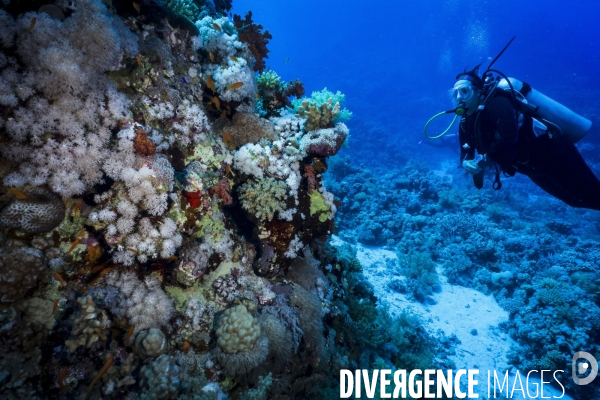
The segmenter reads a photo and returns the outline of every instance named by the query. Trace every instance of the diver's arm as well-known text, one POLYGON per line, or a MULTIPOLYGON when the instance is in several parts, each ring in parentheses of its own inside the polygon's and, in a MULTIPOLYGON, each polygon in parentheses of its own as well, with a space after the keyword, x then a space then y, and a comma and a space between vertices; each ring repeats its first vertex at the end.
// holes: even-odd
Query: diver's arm
MULTIPOLYGON (((471 140, 472 136, 468 134, 465 128, 466 125, 463 118, 459 127, 460 158, 459 164, 465 169, 465 160, 468 164, 470 159, 471 161, 476 163, 475 158, 475 148, 468 143, 473 141, 471 140)), ((473 175, 473 182, 475 187, 479 189, 483 188, 483 180, 484 174, 483 169, 479 170, 478 172, 474 171, 469 171, 467 168, 467 171, 473 175)))
POLYGON ((472 160, 475 156, 475 151, 474 147, 470 146, 468 143, 468 135, 464 127, 465 125, 463 119, 459 125, 459 136, 460 152, 460 156, 459 165, 462 165, 463 160, 472 160))

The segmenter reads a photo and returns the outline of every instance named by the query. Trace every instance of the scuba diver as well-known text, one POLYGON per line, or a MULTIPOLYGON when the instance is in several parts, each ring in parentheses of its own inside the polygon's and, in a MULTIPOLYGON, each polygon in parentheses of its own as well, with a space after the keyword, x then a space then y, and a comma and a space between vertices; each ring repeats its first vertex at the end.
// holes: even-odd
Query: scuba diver
POLYGON ((484 168, 492 166, 496 170, 493 188, 498 191, 501 187, 500 172, 511 177, 518 173, 526 175, 543 190, 572 207, 600 210, 600 182, 583 159, 574 144, 582 138, 591 127, 591 122, 537 91, 528 84, 506 76, 499 71, 491 69, 492 64, 498 59, 514 39, 514 36, 482 75, 478 75, 479 65, 472 70, 458 74, 454 85, 449 94, 456 108, 436 115, 425 125, 425 136, 430 139, 440 138, 450 129, 457 117, 461 117, 459 126, 460 158, 461 166, 472 175, 474 184, 479 189, 483 188, 484 168), (456 114, 452 123, 442 134, 434 137, 427 135, 427 126, 435 117, 450 113, 456 114))

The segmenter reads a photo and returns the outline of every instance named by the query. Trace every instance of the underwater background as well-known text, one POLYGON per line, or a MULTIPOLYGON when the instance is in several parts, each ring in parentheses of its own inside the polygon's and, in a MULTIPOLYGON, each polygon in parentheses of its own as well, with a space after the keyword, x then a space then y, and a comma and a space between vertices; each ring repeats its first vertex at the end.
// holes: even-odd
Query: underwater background
MULTIPOLYGON (((425 139, 422 127, 434 115, 453 106, 447 94, 458 74, 483 62, 482 69, 516 36, 494 67, 522 81, 592 121, 592 129, 577 147, 592 170, 600 177, 600 8, 587 0, 568 5, 558 1, 393 1, 107 0, 0 0, 0 398, 71 399, 340 399, 340 369, 474 369, 510 372, 509 383, 533 370, 555 370, 568 399, 600 399, 600 380, 578 387, 571 377, 571 356, 582 350, 600 359, 600 212, 572 208, 546 194, 522 175, 504 179, 501 191, 492 190, 493 173, 480 191, 460 166, 456 124, 442 140, 425 139)), ((444 131, 452 118, 435 119, 429 134, 444 131)), ((560 397, 561 387, 547 389, 560 397)))
MULTIPOLYGON (((585 1, 567 6, 559 1, 538 2, 498 1, 422 1, 416 2, 388 1, 367 2, 325 1, 284 2, 270 1, 253 2, 244 0, 233 2, 234 11, 251 10, 273 34, 268 65, 286 80, 302 77, 307 93, 324 88, 345 93, 347 106, 355 115, 348 125, 356 134, 360 126, 361 139, 348 149, 349 155, 376 142, 376 149, 390 148, 375 158, 363 153, 358 157, 366 165, 379 161, 385 169, 404 162, 408 154, 429 159, 439 153, 418 144, 423 140, 422 127, 434 113, 452 108, 446 92, 452 87, 456 75, 481 63, 484 69, 514 35, 515 40, 493 67, 508 75, 529 83, 543 93, 592 120, 598 115, 597 105, 600 61, 600 43, 596 21, 600 13, 594 3, 585 1)), ((598 135, 590 134, 585 141, 597 144, 598 135)), ((598 132, 599 127, 593 123, 591 132, 598 132)), ((447 127, 440 121, 439 132, 447 127)))

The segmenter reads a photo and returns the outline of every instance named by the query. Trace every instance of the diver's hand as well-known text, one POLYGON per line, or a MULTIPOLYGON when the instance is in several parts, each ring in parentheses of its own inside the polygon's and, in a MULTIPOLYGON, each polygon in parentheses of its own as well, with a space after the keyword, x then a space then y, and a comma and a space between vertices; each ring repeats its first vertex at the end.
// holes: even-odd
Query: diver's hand
POLYGON ((473 175, 475 175, 482 171, 482 169, 478 164, 478 163, 475 159, 473 160, 463 160, 462 165, 464 169, 468 172, 473 175))

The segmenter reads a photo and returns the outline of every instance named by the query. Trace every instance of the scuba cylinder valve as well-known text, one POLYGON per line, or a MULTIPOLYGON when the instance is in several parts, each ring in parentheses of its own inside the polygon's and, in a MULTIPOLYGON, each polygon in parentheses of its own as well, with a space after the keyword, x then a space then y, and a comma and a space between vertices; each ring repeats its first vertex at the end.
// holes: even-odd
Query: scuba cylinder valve
POLYGON ((559 127, 562 132, 570 139, 572 143, 576 143, 582 139, 591 128, 591 121, 577 114, 568 108, 534 89, 528 84, 512 77, 508 77, 509 82, 503 77, 498 83, 498 88, 508 91, 513 90, 518 94, 517 99, 523 107, 521 111, 531 114, 535 117, 539 117, 544 121, 548 121, 559 127))

